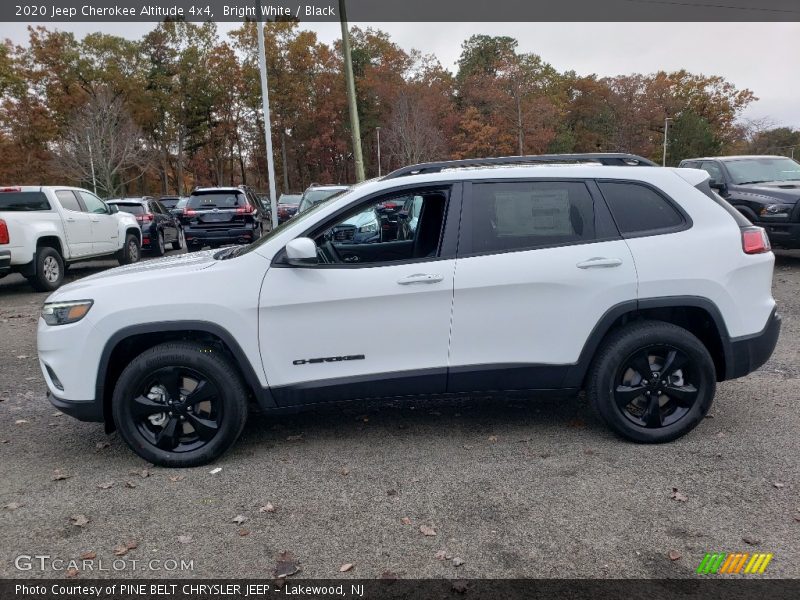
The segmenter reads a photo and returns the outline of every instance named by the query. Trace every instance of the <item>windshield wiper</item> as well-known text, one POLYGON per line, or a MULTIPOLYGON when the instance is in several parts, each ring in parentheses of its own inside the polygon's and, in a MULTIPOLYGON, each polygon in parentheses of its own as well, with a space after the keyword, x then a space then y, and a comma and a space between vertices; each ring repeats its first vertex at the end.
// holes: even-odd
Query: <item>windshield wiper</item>
POLYGON ((768 180, 752 180, 754 181, 750 181, 740 182, 736 184, 738 185, 744 185, 753 184, 764 183, 768 180))

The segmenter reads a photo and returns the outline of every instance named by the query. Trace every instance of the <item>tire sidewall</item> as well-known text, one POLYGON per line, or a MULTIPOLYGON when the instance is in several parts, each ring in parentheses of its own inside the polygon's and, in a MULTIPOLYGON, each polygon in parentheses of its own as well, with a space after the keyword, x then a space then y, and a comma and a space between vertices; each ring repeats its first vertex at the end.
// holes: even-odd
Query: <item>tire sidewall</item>
POLYGON ((121 436, 136 454, 152 463, 167 467, 186 467, 202 465, 214 460, 232 445, 240 434, 247 416, 246 390, 232 366, 215 349, 197 344, 165 344, 146 351, 132 361, 118 379, 112 397, 112 417, 121 436), (218 434, 209 442, 200 448, 187 452, 171 452, 160 449, 150 443, 137 429, 131 413, 131 399, 140 393, 138 385, 147 374, 159 369, 172 366, 185 367, 198 371, 213 382, 219 391, 222 404, 222 418, 218 434))
POLYGON ((706 416, 714 397, 716 385, 714 364, 708 352, 701 342, 688 331, 665 322, 662 326, 654 326, 630 331, 631 335, 620 336, 607 346, 594 371, 590 394, 593 405, 602 418, 618 433, 634 441, 654 443, 671 441, 683 435, 695 427, 706 416), (659 428, 648 428, 635 424, 625 416, 614 400, 614 391, 617 384, 616 378, 623 362, 636 352, 654 345, 672 346, 686 353, 702 382, 692 382, 698 389, 698 398, 686 415, 673 424, 659 428))
POLYGON ((62 285, 65 274, 65 269, 63 260, 58 251, 50 247, 42 247, 37 251, 36 260, 36 273, 33 279, 34 286, 40 291, 53 291, 57 289, 62 285), (54 282, 47 280, 44 273, 44 265, 45 261, 48 257, 52 257, 56 262, 58 269, 58 279, 54 282))

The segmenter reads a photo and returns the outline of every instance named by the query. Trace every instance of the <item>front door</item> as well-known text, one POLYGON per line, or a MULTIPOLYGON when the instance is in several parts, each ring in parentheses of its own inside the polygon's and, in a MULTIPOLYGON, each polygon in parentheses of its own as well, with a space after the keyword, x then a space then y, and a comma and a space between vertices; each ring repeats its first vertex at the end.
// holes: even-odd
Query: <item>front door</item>
POLYGON ((279 407, 335 400, 445 392, 455 260, 454 245, 443 242, 456 234, 458 217, 447 219, 447 213, 458 209, 449 188, 417 191, 424 203, 414 237, 407 240, 384 240, 375 207, 389 198, 380 196, 345 211, 308 234, 318 245, 321 265, 295 268, 286 264, 273 264, 265 277, 260 300, 259 336, 264 369, 279 407), (452 219, 456 227, 445 225, 452 219))
POLYGON ((636 298, 637 277, 631 253, 614 226, 603 199, 589 191, 598 189, 589 181, 528 181, 480 182, 466 186, 454 297, 453 329, 448 392, 526 389, 561 389, 571 366, 578 362, 583 346, 604 314, 615 305, 636 298))

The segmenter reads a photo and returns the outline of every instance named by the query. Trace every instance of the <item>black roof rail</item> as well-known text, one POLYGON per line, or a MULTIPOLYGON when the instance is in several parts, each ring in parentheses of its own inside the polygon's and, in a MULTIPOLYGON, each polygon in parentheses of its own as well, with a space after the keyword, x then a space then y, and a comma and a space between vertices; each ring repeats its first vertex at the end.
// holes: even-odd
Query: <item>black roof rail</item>
POLYGON ((605 166, 659 166, 652 161, 638 155, 623 153, 583 153, 579 154, 552 154, 468 159, 423 163, 407 166, 396 170, 383 177, 384 180, 410 175, 433 173, 438 173, 445 169, 506 165, 510 166, 536 164, 559 163, 599 163, 605 166))

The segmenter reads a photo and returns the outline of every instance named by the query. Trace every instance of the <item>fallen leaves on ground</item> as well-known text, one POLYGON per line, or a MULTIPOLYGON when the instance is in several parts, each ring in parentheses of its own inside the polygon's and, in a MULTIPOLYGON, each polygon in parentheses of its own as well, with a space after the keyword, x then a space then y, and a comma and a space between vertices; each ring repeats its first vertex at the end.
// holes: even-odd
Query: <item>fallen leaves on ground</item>
POLYGON ((240 529, 239 531, 238 529, 238 534, 240 537, 244 537, 249 535, 250 534, 250 530, 244 529, 240 529))
POLYGON ((382 572, 380 576, 380 579, 396 579, 398 578, 397 574, 391 571, 387 570, 387 571, 382 572))
POLYGON ((232 519, 232 522, 238 524, 236 525, 240 525, 244 523, 247 519, 248 518, 242 515, 238 515, 232 519))
POLYGON ((445 550, 440 550, 436 552, 434 556, 436 560, 445 560, 447 554, 445 550))
POLYGON ((15 423, 16 425, 20 425, 29 423, 29 421, 24 419, 18 419, 20 420, 16 420, 15 423))
POLYGON ((4 505, 3 508, 7 510, 14 511, 23 506, 22 504, 14 502, 11 502, 4 505))
POLYGON ((113 482, 103 482, 105 483, 101 483, 96 486, 99 489, 109 489, 114 486, 113 482))
POLYGON ((268 502, 266 505, 260 507, 259 509, 259 513, 274 513, 276 510, 275 506, 271 503, 268 502))
POLYGON ((458 557, 452 558, 452 562, 453 566, 458 567, 463 565, 464 564, 464 560, 458 557))
POLYGON ((340 572, 347 572, 353 569, 354 565, 353 563, 344 563, 339 569, 340 572))
POLYGON ((187 544, 192 542, 192 535, 178 535, 177 538, 178 542, 182 544, 187 544))
POLYGON ((300 570, 299 562, 290 551, 284 551, 278 556, 273 575, 276 578, 284 578, 298 573, 300 570))
POLYGON ((393 489, 389 489, 388 491, 387 489, 387 495, 390 496, 395 496, 398 494, 397 490, 393 489))
POLYGON ((97 452, 98 451, 102 450, 111 446, 110 442, 106 440, 103 441, 99 442, 97 442, 95 446, 97 452))
POLYGON ((670 550, 668 554, 668 558, 672 561, 674 561, 679 560, 682 556, 680 552, 676 550, 670 550))
POLYGON ((222 468, 220 467, 217 467, 208 472, 211 474, 216 474, 222 471, 222 468))
POLYGON ((132 550, 138 548, 138 542, 131 540, 132 541, 127 541, 124 545, 128 550, 132 550))
POLYGON ((678 491, 678 488, 673 488, 671 493, 670 498, 679 502, 684 502, 688 501, 688 497, 684 494, 678 491))
POLYGON ((169 481, 174 482, 178 482, 183 480, 184 478, 185 480, 185 476, 181 475, 177 475, 175 476, 171 476, 169 477, 169 481))
POLYGON ((785 484, 781 482, 777 482, 773 483, 773 485, 774 487, 779 489, 785 487, 785 484))
POLYGON ((78 527, 83 527, 89 523, 89 518, 82 514, 78 514, 70 517, 71 524, 78 527))
POLYGON ((130 550, 124 545, 118 545, 113 548, 113 554, 116 556, 124 556, 130 550))
POLYGON ((431 526, 425 525, 421 525, 419 529, 421 533, 425 536, 436 536, 437 534, 435 529, 431 526))
POLYGON ((750 536, 743 536, 742 539, 744 542, 750 545, 758 545, 761 543, 760 540, 754 537, 750 536))
POLYGON ((97 555, 95 551, 88 551, 83 553, 78 557, 82 560, 91 560, 95 559, 97 555))
POLYGON ((51 478, 54 481, 64 480, 71 477, 71 475, 64 473, 58 469, 55 469, 51 478))
POLYGON ((125 487, 127 488, 131 488, 132 489, 137 487, 138 486, 134 483, 130 481, 126 481, 125 483, 125 487))
POLYGON ((401 520, 401 523, 405 525, 411 525, 412 523, 411 519, 407 517, 403 517, 401 520))
POLYGON ((488 441, 491 443, 495 443, 498 441, 498 437, 496 435, 492 435, 488 437, 488 441))
POLYGON ((79 571, 76 567, 71 567, 65 571, 65 574, 67 578, 75 578, 79 575, 79 571))
POLYGON ((340 472, 341 476, 345 476, 349 475, 350 471, 347 467, 343 467, 340 472))

